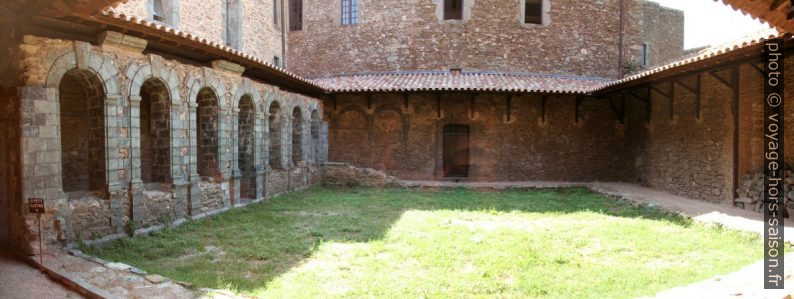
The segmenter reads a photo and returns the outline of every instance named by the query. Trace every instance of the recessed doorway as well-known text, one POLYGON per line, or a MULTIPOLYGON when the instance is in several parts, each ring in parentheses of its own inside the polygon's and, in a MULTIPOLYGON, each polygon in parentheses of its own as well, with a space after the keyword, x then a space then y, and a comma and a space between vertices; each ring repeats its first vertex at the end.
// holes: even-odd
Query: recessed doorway
POLYGON ((466 125, 445 125, 443 131, 443 164, 444 176, 447 178, 467 178, 469 170, 469 139, 470 128, 466 125))

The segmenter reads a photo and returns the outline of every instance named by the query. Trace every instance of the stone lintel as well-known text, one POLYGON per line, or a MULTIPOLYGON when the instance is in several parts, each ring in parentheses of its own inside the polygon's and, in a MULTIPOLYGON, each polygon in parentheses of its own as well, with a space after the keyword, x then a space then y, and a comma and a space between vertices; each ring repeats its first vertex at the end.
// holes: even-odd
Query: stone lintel
POLYGON ((105 31, 99 34, 99 43, 102 48, 111 47, 116 47, 135 52, 142 53, 147 46, 148 43, 147 40, 123 34, 118 32, 112 31, 105 31))
POLYGON ((210 63, 212 68, 220 71, 224 71, 239 76, 243 74, 245 67, 225 60, 215 60, 210 63))

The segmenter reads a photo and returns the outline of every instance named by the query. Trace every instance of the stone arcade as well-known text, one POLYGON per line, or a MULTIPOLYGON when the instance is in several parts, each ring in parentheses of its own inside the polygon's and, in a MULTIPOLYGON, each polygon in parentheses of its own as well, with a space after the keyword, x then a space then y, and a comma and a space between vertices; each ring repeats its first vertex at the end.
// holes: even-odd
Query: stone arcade
MULTIPOLYGON (((782 31, 771 30, 737 42, 687 53, 683 49, 683 13, 643 0, 588 0, 336 1, 304 3, 300 0, 253 1, 69 0, 49 1, 9 0, 0 4, 0 24, 9 29, 0 33, 0 156, 0 240, 29 253, 37 219, 23 208, 27 198, 43 197, 48 212, 43 219, 46 243, 59 245, 143 233, 320 183, 330 160, 368 169, 349 172, 377 175, 375 169, 406 180, 549 181, 617 181, 639 184, 695 199, 754 209, 751 189, 739 190, 745 177, 752 178, 761 168, 760 97, 764 92, 758 65, 761 39, 784 36, 782 31)), ((789 8, 786 0, 770 11, 760 11, 747 0, 725 0, 784 29, 793 27, 783 12, 789 8)), ((786 146, 786 159, 794 160, 794 146, 786 146)))

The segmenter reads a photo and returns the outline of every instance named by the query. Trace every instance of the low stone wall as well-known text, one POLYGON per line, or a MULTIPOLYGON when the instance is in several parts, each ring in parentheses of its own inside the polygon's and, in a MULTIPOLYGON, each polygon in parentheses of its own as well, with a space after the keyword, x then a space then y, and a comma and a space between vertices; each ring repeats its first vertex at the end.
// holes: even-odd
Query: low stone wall
POLYGON ((163 191, 148 191, 143 191, 144 201, 144 210, 142 214, 141 227, 148 227, 172 222, 172 221, 179 218, 177 199, 173 197, 171 192, 163 191))
MULTIPOLYGON (((100 237, 112 234, 115 232, 111 224, 112 213, 109 204, 107 200, 92 196, 86 196, 81 198, 67 200, 64 202, 68 205, 68 209, 61 209, 60 212, 68 211, 69 222, 68 226, 71 226, 71 230, 64 228, 68 234, 70 230, 74 234, 73 239, 78 240, 94 239, 100 237)), ((56 227, 60 221, 56 221, 56 227)), ((63 239, 64 235, 58 238, 63 239)))
POLYGON ((203 182, 198 182, 201 193, 199 195, 199 202, 201 203, 200 212, 203 213, 214 211, 223 208, 227 205, 227 198, 226 194, 228 189, 228 183, 221 183, 203 182))
POLYGON ((289 190, 289 175, 287 170, 275 170, 269 171, 266 175, 266 195, 268 198, 282 194, 289 190))
POLYGON ((324 185, 332 186, 353 187, 357 186, 376 187, 403 187, 402 182, 396 177, 388 175, 384 172, 369 168, 360 168, 344 163, 325 163, 324 167, 322 180, 324 185))

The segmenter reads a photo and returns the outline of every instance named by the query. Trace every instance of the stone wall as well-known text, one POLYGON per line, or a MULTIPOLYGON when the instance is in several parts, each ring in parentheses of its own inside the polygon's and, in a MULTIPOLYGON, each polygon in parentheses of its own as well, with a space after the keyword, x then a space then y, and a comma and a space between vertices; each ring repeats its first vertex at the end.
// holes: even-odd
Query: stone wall
POLYGON ((373 94, 370 107, 365 95, 337 95, 336 109, 328 102, 325 108, 329 125, 329 160, 382 171, 404 179, 422 180, 443 178, 443 127, 449 124, 468 125, 470 129, 469 154, 469 179, 491 181, 554 180, 577 181, 617 181, 630 179, 625 175, 633 160, 629 158, 630 148, 625 139, 626 126, 620 123, 608 100, 584 99, 579 107, 579 121, 576 120, 576 98, 572 96, 549 96, 544 107, 542 97, 534 95, 447 93, 413 93, 408 95, 408 108, 401 94, 373 94))
MULTIPOLYGON (((168 59, 149 53, 144 54, 145 41, 111 32, 102 35, 97 46, 82 42, 25 36, 20 44, 23 86, 19 88, 22 124, 20 129, 24 171, 20 196, 14 198, 43 197, 49 213, 44 219, 48 228, 46 242, 72 241, 130 232, 168 220, 197 216, 238 203, 241 196, 256 200, 309 185, 308 177, 321 162, 302 150, 299 156, 290 155, 295 145, 304 148, 322 147, 306 134, 301 134, 298 141, 292 142, 294 128, 309 128, 312 114, 323 115, 319 100, 281 90, 277 87, 242 77, 238 68, 227 68, 228 63, 213 63, 209 66, 196 66, 193 62, 168 59), (278 103, 283 124, 278 136, 269 135, 267 110, 272 103, 278 103), (270 139, 280 140, 278 172, 267 166, 270 139), (265 180, 270 172, 295 173, 282 186, 265 180), (79 162, 89 170, 77 170, 79 162), (85 123, 80 127, 77 117, 82 117, 85 123), (82 143, 88 150, 78 148, 82 143)), ((19 208, 13 213, 25 217, 28 224, 32 216, 19 208)), ((23 240, 27 231, 21 229, 14 232, 23 240)))
POLYGON ((646 67, 650 67, 668 62, 684 55, 684 15, 682 11, 662 7, 658 3, 645 1, 643 4, 643 19, 644 34, 642 42, 648 46, 648 59, 646 67))
MULTIPOLYGON (((244 52, 258 57, 272 63, 274 55, 283 60, 282 49, 282 29, 280 24, 276 24, 273 19, 273 0, 234 0, 242 3, 241 49, 244 52)), ((219 44, 225 44, 224 21, 227 15, 223 0, 210 1, 192 0, 173 1, 178 4, 178 22, 177 29, 219 44)), ((144 19, 152 20, 148 4, 152 0, 131 0, 114 8, 115 12, 144 19)))
MULTIPOLYGON (((462 21, 440 21, 437 15, 438 1, 424 0, 402 1, 374 0, 359 2, 359 24, 344 27, 341 23, 340 3, 336 1, 319 1, 304 6, 303 30, 289 32, 289 57, 306 59, 291 59, 289 70, 305 76, 313 76, 405 70, 442 70, 454 68, 516 72, 532 72, 609 77, 614 78, 619 76, 620 12, 620 0, 551 0, 548 25, 528 25, 521 22, 520 0, 471 0, 470 15, 462 21)), ((625 0, 624 51, 624 69, 637 64, 642 50, 644 13, 642 0, 625 0)), ((683 24, 663 24, 667 20, 678 21, 674 18, 652 18, 657 26, 683 31, 683 24)), ((666 13, 666 9, 658 9, 653 12, 666 13)), ((679 42, 668 44, 672 47, 680 46, 679 42)), ((659 49, 659 54, 667 54, 667 50, 659 49)), ((682 36, 680 32, 669 38, 682 36)), ((661 42, 657 47, 667 47, 661 42)))
MULTIPOLYGON (((645 121, 645 104, 637 101, 630 101, 629 116, 628 142, 631 146, 634 158, 634 181, 656 189, 667 191, 677 195, 719 203, 732 204, 734 198, 733 185, 734 137, 733 90, 710 73, 704 71, 700 76, 702 90, 700 99, 701 113, 698 118, 696 94, 677 84, 673 91, 673 101, 655 90, 652 94, 652 115, 649 123, 645 121)), ((763 169, 763 78, 760 72, 750 64, 744 64, 738 67, 739 81, 739 101, 737 178, 740 185, 746 176, 753 176, 763 169)), ((794 160, 794 124, 787 122, 786 131, 785 158, 790 166, 794 160)), ((699 74, 693 73, 688 76, 682 77, 679 81, 692 87, 696 86, 699 74)), ((656 88, 665 92, 670 91, 670 82, 653 82, 656 88)), ((715 72, 729 83, 732 77, 731 69, 715 72)), ((786 80, 786 93, 794 92, 794 80, 786 80)), ((794 69, 794 63, 789 58, 786 63, 787 73, 794 69)), ((794 107, 786 105, 786 115, 794 113, 794 107)))

